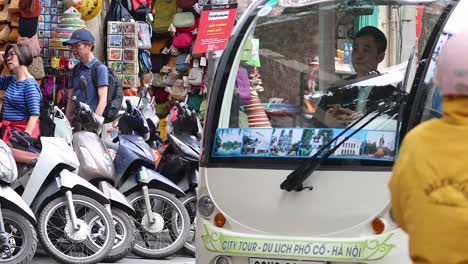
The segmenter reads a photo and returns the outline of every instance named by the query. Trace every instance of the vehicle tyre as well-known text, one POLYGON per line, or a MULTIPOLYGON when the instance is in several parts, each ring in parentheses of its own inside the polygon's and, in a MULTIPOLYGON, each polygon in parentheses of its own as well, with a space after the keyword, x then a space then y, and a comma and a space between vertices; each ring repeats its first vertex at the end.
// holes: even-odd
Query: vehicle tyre
POLYGON ((115 235, 112 218, 103 205, 88 197, 80 195, 74 194, 72 196, 78 223, 80 229, 77 231, 73 229, 68 215, 67 200, 65 196, 58 197, 47 204, 42 210, 39 216, 38 223, 38 228, 39 238, 44 248, 53 258, 62 263, 85 263, 87 264, 100 262, 105 258, 112 248, 115 235), (94 243, 99 243, 99 247, 91 247, 92 241, 97 241, 94 243))
POLYGON ((145 258, 164 258, 172 255, 182 249, 188 237, 190 222, 188 213, 185 207, 175 196, 164 191, 153 189, 149 189, 149 196, 153 214, 156 220, 154 224, 150 225, 147 222, 147 216, 144 203, 144 198, 142 192, 136 192, 129 195, 128 199, 136 211, 135 223, 137 228, 137 239, 133 251, 135 255, 145 258), (181 232, 172 235, 173 230, 177 230, 178 221, 181 232))
POLYGON ((31 261, 36 251, 37 247, 37 241, 38 241, 36 232, 32 224, 23 216, 11 210, 7 209, 2 209, 3 221, 4 219, 5 233, 13 235, 9 238, 11 247, 10 252, 11 256, 8 257, 6 252, 2 250, 0 253, 0 263, 11 264, 23 264, 27 263, 31 261))
MULTIPOLYGON (((184 245, 184 252, 189 255, 194 256, 195 256, 196 247, 195 244, 195 238, 196 210, 196 206, 197 198, 195 193, 191 192, 185 196, 180 198, 180 199, 182 203, 186 208, 188 212, 190 220, 189 235, 187 241, 184 245)), ((180 228, 178 226, 177 232, 180 228)))
POLYGON ((120 209, 116 208, 112 208, 112 215, 114 223, 115 234, 115 241, 111 251, 105 258, 102 262, 115 262, 120 260, 126 257, 130 253, 133 248, 135 244, 137 234, 135 225, 132 217, 120 209))

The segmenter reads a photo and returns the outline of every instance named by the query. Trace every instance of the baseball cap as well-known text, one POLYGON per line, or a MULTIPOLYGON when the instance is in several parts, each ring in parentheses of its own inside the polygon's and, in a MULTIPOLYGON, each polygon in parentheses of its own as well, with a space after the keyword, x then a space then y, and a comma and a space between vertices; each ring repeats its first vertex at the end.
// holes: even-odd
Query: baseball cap
POLYGON ((440 54, 438 59, 435 80, 436 84, 438 85, 442 96, 453 96, 455 95, 468 96, 468 54, 466 51, 466 46, 468 42, 468 32, 461 32, 451 37, 446 43, 440 54))
POLYGON ((64 46, 74 44, 80 42, 90 42, 94 43, 95 41, 95 39, 91 32, 85 29, 79 29, 75 31, 72 34, 71 38, 68 40, 63 42, 63 44, 64 46))

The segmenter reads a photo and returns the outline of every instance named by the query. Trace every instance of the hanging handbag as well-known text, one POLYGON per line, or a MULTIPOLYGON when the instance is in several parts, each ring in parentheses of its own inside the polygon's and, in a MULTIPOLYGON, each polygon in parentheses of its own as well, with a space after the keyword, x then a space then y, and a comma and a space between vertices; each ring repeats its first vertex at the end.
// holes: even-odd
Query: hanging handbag
POLYGON ((187 57, 190 55, 188 54, 181 54, 176 57, 176 64, 175 69, 176 67, 177 72, 181 73, 185 73, 188 69, 189 67, 189 63, 187 63, 187 57))
POLYGON ((183 81, 179 79, 178 81, 177 79, 170 89, 170 95, 172 100, 174 100, 181 101, 181 102, 185 101, 185 98, 188 93, 190 88, 188 87, 184 87, 183 85, 183 81))
POLYGON ((159 73, 164 66, 168 63, 169 59, 170 56, 165 54, 158 54, 156 55, 152 55, 150 56, 152 67, 152 68, 151 72, 155 73, 159 73))
POLYGON ((153 77, 151 86, 156 87, 165 87, 164 80, 165 75, 160 73, 153 73, 153 77))
POLYGON ((150 25, 148 23, 144 22, 138 21, 139 29, 138 36, 138 48, 141 49, 151 49, 152 45, 151 39, 152 37, 152 29, 150 25))
POLYGON ((33 60, 32 64, 28 67, 28 70, 35 79, 42 79, 45 77, 44 66, 43 61, 41 57, 35 57, 33 60))
POLYGON ((204 73, 204 69, 200 67, 193 67, 190 71, 188 77, 188 81, 191 85, 196 86, 197 86, 201 85, 203 78, 204 73))
POLYGON ((158 0, 153 2, 153 6, 152 13, 154 17, 152 24, 153 30, 157 33, 161 33, 168 32, 168 29, 173 19, 173 17, 176 12, 177 8, 176 4, 176 0, 158 0))
POLYGON ((9 42, 11 42, 16 43, 19 37, 18 28, 12 28, 9 35, 9 42))
POLYGON ((174 35, 173 40, 173 46, 179 49, 189 48, 192 46, 193 36, 191 32, 178 32, 174 35))
POLYGON ((1 24, 0 27, 0 43, 5 43, 9 41, 9 37, 11 29, 10 28, 8 24, 1 24))
POLYGON ((24 37, 19 36, 17 40, 17 44, 21 44, 26 46, 30 48, 34 57, 36 57, 40 56, 40 46, 37 34, 35 34, 32 38, 24 37))
POLYGON ((195 17, 193 13, 191 12, 179 12, 181 13, 176 13, 173 18, 172 24, 177 28, 185 28, 192 27, 194 24, 195 26, 195 17))
POLYGON ((179 77, 179 73, 175 71, 172 71, 164 76, 163 82, 165 85, 166 86, 170 86, 174 85, 176 81, 177 81, 179 77))

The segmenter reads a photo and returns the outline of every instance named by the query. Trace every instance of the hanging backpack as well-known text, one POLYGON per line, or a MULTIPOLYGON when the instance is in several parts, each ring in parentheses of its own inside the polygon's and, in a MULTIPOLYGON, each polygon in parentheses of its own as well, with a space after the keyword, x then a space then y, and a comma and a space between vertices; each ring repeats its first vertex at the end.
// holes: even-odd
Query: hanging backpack
POLYGON ((136 21, 147 21, 147 16, 151 11, 151 0, 131 0, 131 4, 132 6, 130 10, 136 21))
POLYGON ((176 0, 158 0, 154 3, 152 11, 154 19, 152 25, 154 32, 158 33, 162 33, 167 32, 170 25, 172 23, 173 17, 176 12, 177 7, 176 4, 176 0))
MULTIPOLYGON (((107 25, 107 22, 112 21, 124 21, 128 22, 132 19, 134 19, 127 8, 122 4, 121 0, 114 0, 110 2, 110 4, 109 9, 106 15, 105 20, 105 25, 107 25)), ((105 29, 106 31, 106 27, 104 27, 105 29)))
MULTIPOLYGON (((115 72, 110 69, 106 66, 108 73, 108 83, 107 104, 103 114, 106 123, 113 121, 117 117, 119 109, 121 108, 123 99, 123 89, 122 84, 115 72)), ((92 81, 95 87, 97 87, 97 68, 104 63, 97 62, 92 66, 91 77, 92 81)))

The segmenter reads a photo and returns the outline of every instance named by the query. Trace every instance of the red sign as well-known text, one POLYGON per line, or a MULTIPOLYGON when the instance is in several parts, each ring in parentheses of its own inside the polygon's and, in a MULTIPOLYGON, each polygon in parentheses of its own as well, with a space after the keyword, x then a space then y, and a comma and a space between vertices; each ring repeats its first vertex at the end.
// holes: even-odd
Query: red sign
POLYGON ((196 41, 193 49, 193 53, 204 53, 214 51, 223 50, 225 47, 230 36, 235 20, 237 8, 237 3, 233 4, 217 5, 205 5, 202 11, 198 28, 196 41))

